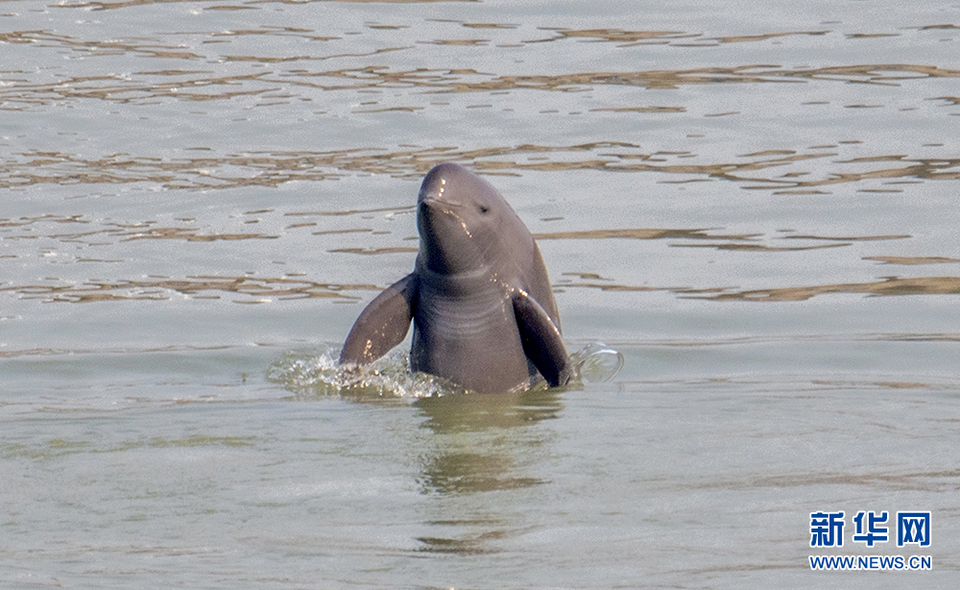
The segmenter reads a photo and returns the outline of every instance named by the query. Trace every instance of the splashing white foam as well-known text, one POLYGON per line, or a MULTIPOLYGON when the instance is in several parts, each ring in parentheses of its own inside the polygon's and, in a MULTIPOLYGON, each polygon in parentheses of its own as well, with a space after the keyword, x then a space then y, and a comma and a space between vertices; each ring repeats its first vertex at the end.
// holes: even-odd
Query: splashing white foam
MULTIPOLYGON (((363 367, 343 367, 338 364, 339 350, 332 348, 288 351, 268 367, 266 378, 299 396, 342 396, 364 398, 423 398, 465 393, 464 389, 442 378, 422 373, 410 373, 408 353, 398 348, 371 364, 363 367)), ((570 356, 574 369, 573 387, 585 380, 589 382, 602 382, 611 380, 623 366, 623 354, 599 342, 593 342, 570 356)))
POLYGON ((410 372, 408 355, 402 350, 395 350, 367 366, 361 367, 344 367, 338 364, 339 350, 329 349, 302 351, 292 351, 285 353, 268 368, 267 379, 282 386, 298 395, 313 396, 336 395, 365 398, 413 398, 432 397, 461 392, 462 390, 440 378, 426 374, 410 372))

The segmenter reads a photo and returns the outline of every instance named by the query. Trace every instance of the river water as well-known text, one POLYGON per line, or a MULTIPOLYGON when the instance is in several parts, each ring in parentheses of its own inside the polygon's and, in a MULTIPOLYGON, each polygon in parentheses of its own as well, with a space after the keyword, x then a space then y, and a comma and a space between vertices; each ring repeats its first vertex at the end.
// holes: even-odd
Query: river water
POLYGON ((960 188, 960 5, 956 0, 763 2, 536 1, 420 2, 233 0, 24 0, 0 2, 0 582, 3 588, 664 588, 955 587, 960 579, 960 247, 956 214, 960 188), (612 379, 505 396, 443 395, 405 372, 402 349, 386 360, 373 390, 348 394, 329 384, 332 359, 365 302, 412 269, 417 240, 413 206, 422 174, 444 159, 463 163, 495 183, 537 237, 553 282, 569 349, 601 341, 623 354, 624 368, 612 379), (810 555, 930 556, 931 571, 811 571, 810 555), (930 545, 896 544, 897 511, 930 511, 930 545), (812 547, 812 513, 845 511, 842 547, 812 547), (889 540, 870 547, 853 539, 857 511, 889 512, 889 540))

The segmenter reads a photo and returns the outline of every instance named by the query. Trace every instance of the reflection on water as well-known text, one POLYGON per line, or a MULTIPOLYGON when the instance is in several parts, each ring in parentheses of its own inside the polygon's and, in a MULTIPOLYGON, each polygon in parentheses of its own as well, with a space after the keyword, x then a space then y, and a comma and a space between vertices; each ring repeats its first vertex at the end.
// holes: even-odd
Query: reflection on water
POLYGON ((881 281, 858 284, 842 284, 745 291, 715 294, 706 297, 715 300, 772 301, 799 301, 808 299, 817 295, 829 293, 857 293, 888 296, 897 295, 939 295, 960 294, 960 277, 930 277, 904 278, 890 277, 881 281))
POLYGON ((602 291, 625 292, 665 291, 675 293, 682 297, 718 301, 749 301, 762 302, 803 301, 818 295, 834 293, 862 294, 879 296, 914 295, 949 295, 960 294, 960 277, 945 276, 908 278, 888 277, 880 281, 861 283, 833 284, 782 288, 741 290, 726 288, 654 287, 638 285, 626 285, 607 282, 565 282, 560 284, 559 288, 588 288, 602 291))
MULTIPOLYGON (((838 145, 809 147, 810 154, 791 151, 767 151, 741 155, 737 161, 705 163, 680 161, 699 157, 691 152, 644 152, 640 146, 615 141, 567 146, 524 145, 462 150, 452 147, 435 147, 410 150, 353 149, 335 152, 257 153, 171 160, 117 154, 91 160, 78 155, 54 152, 22 152, 0 162, 0 188, 22 188, 35 185, 120 184, 145 182, 156 183, 166 189, 191 190, 229 189, 250 186, 277 186, 288 182, 333 180, 358 171, 402 177, 419 177, 440 161, 453 161, 471 165, 480 174, 516 175, 526 171, 571 172, 581 170, 666 174, 665 183, 701 180, 727 180, 753 190, 770 190, 777 195, 827 194, 825 187, 880 179, 886 184, 906 180, 960 180, 960 157, 940 158, 909 157, 901 154, 839 159, 838 145), (819 178, 801 178, 814 173, 801 167, 805 161, 828 159, 829 169, 819 178), (779 172, 775 175, 762 175, 762 171, 779 172), (685 177, 672 180, 669 175, 685 177)), ((902 187, 875 188, 870 185, 864 191, 903 192, 902 187)))
MULTIPOLYGON (((496 550, 490 548, 488 543, 511 536, 511 532, 505 529, 499 529, 485 532, 462 535, 458 538, 431 537, 423 536, 417 538, 423 545, 421 551, 432 553, 446 553, 464 555, 478 555, 496 553, 496 550)), ((472 521, 433 521, 428 524, 435 526, 449 526, 458 527, 471 526, 475 527, 479 524, 489 525, 491 523, 472 521)))
MULTIPOLYGON (((646 225, 642 210, 597 225, 565 217, 563 229, 535 228, 538 240, 564 240, 576 249, 582 240, 617 239, 668 240, 669 245, 742 255, 836 251, 864 240, 914 239, 915 231, 821 234, 819 209, 836 207, 834 198, 903 196, 960 179, 960 156, 949 129, 960 104, 954 85, 960 69, 937 45, 948 47, 960 28, 936 11, 915 10, 908 21, 811 18, 800 23, 759 21, 745 31, 717 30, 694 12, 642 26, 575 26, 553 14, 533 18, 510 9, 423 2, 388 2, 363 18, 325 19, 322 15, 366 2, 200 1, 77 1, 29 11, 11 8, 0 41, 17 59, 0 74, 0 113, 7 122, 0 140, 0 189, 39 196, 53 189, 74 191, 69 198, 150 196, 161 210, 165 194, 223 209, 216 195, 299 186, 336 193, 335 181, 362 179, 367 174, 415 180, 440 160, 462 162, 482 174, 529 178, 532 173, 548 173, 554 184, 541 192, 572 198, 558 189, 587 173, 628 175, 665 204, 697 194, 682 210, 759 207, 752 196, 734 196, 730 189, 742 189, 772 199, 809 198, 802 226, 790 233, 766 224, 734 229, 705 215, 689 225, 683 221, 646 225), (135 34, 102 26, 114 17, 165 8, 173 19, 159 21, 135 34), (97 20, 57 21, 64 16, 97 20)), ((178 293, 195 298, 239 292, 242 303, 305 297, 364 297, 372 284, 323 273, 341 256, 410 257, 416 250, 411 232, 379 228, 356 217, 413 211, 370 194, 365 202, 310 208, 277 202, 236 224, 221 215, 158 223, 151 212, 121 221, 50 202, 28 215, 0 218, 0 261, 23 261, 40 254, 51 264, 97 267, 84 276, 8 274, 0 289, 27 298, 78 302, 167 298, 178 293), (298 232, 309 230, 323 241, 321 265, 282 276, 268 272, 244 276, 197 267, 179 274, 131 270, 142 253, 121 243, 142 241, 237 243, 238 257, 255 257, 266 240, 284 244, 272 250, 304 251, 314 245, 298 232), (367 234, 371 241, 349 241, 350 236, 367 234)), ((876 277, 871 280, 826 280, 757 289, 723 284, 600 282, 557 281, 557 289, 584 287, 623 292, 664 291, 722 301, 801 301, 817 293, 954 294, 951 277, 876 277)), ((956 257, 924 246, 920 252, 865 252, 863 259, 907 266, 956 257)), ((599 182, 593 198, 633 211, 599 182)), ((602 268, 561 268, 553 273, 598 273, 602 268)))
POLYGON ((343 285, 325 284, 285 277, 266 278, 246 277, 189 276, 184 279, 156 278, 147 280, 87 281, 81 284, 45 284, 0 286, 0 291, 15 291, 24 299, 39 299, 45 302, 62 302, 81 303, 115 300, 163 300, 171 298, 171 292, 179 293, 197 299, 219 299, 218 292, 236 293, 254 298, 236 300, 241 303, 260 303, 268 301, 262 298, 296 299, 305 298, 341 298, 356 300, 354 296, 344 294, 343 290, 379 290, 375 285, 343 285))
POLYGON ((960 259, 941 257, 917 257, 895 256, 875 256, 873 257, 865 257, 864 260, 873 260, 881 262, 885 264, 910 265, 942 264, 949 263, 955 263, 960 262, 960 259))
MULTIPOLYGON (((532 75, 501 75, 462 67, 405 69, 379 65, 310 71, 303 69, 276 71, 268 70, 224 75, 208 64, 291 65, 303 66, 339 59, 421 51, 425 44, 482 50, 490 44, 519 48, 547 43, 615 42, 619 50, 645 45, 708 48, 723 44, 764 41, 793 36, 828 36, 832 31, 770 33, 751 36, 707 37, 697 34, 651 31, 553 29, 554 37, 529 39, 518 38, 513 26, 435 21, 431 25, 445 30, 460 27, 497 33, 499 38, 418 39, 416 35, 429 35, 422 26, 408 32, 402 27, 367 24, 367 28, 380 34, 370 42, 381 46, 361 53, 341 52, 337 49, 349 45, 347 35, 361 33, 341 30, 319 35, 315 30, 287 26, 222 31, 186 31, 161 39, 142 36, 109 40, 86 39, 46 30, 13 31, 0 34, 1 42, 68 52, 72 57, 83 58, 125 55, 142 59, 162 59, 182 64, 180 68, 148 69, 132 72, 63 77, 46 83, 17 78, 0 93, 0 100, 10 108, 27 108, 67 99, 94 99, 127 103, 147 103, 163 97, 196 102, 252 97, 267 99, 261 105, 286 104, 304 97, 303 90, 360 91, 403 88, 423 90, 434 94, 526 90, 580 92, 605 86, 624 86, 651 89, 675 89, 688 85, 740 83, 799 83, 811 81, 888 85, 928 78, 957 78, 960 70, 936 66, 905 63, 878 63, 796 67, 752 64, 701 68, 572 72, 532 75), (258 36, 311 43, 305 53, 273 55, 232 53, 231 49, 255 50, 258 36)), ((931 34, 952 28, 931 26, 916 29, 931 34)), ((353 112, 384 112, 389 109, 371 109, 355 104, 353 112)), ((957 97, 940 96, 931 98, 950 101, 957 97)), ((537 34, 552 29, 537 28, 537 34)))
MULTIPOLYGON (((418 469, 416 480, 420 495, 450 498, 534 488, 551 483, 542 474, 542 459, 548 451, 548 435, 537 425, 543 421, 555 419, 562 414, 564 389, 548 389, 541 385, 525 392, 490 395, 466 394, 436 378, 420 374, 410 374, 408 361, 403 351, 395 350, 369 367, 362 377, 342 374, 336 363, 334 351, 286 353, 271 366, 268 378, 296 394, 301 401, 334 395, 361 402, 395 403, 404 398, 411 398, 420 418, 419 428, 430 436, 417 437, 413 451, 418 469)), ((517 536, 516 525, 496 511, 480 510, 465 512, 454 504, 449 508, 441 506, 430 512, 425 524, 431 534, 417 536, 418 551, 469 555, 493 552, 496 541, 517 536)))
POLYGON ((562 392, 538 388, 519 394, 491 395, 460 395, 419 399, 415 404, 424 419, 420 427, 430 432, 428 445, 417 454, 420 471, 418 483, 423 494, 439 497, 442 502, 430 516, 427 523, 432 534, 417 537, 424 552, 469 555, 496 552, 497 542, 517 537, 521 523, 504 516, 509 510, 487 508, 481 511, 464 513, 455 501, 479 494, 502 493, 512 491, 537 495, 537 488, 551 483, 543 474, 542 460, 551 453, 548 434, 537 425, 542 421, 558 418, 563 411, 562 392))
POLYGON ((492 396, 488 395, 462 395, 420 398, 415 404, 427 418, 421 425, 437 434, 453 434, 471 432, 482 432, 494 428, 507 429, 531 424, 542 420, 556 418, 558 413, 562 410, 561 395, 556 388, 550 389, 540 387, 525 392, 492 396))
MULTIPOLYGON (((260 5, 281 4, 305 4, 311 2, 327 2, 331 0, 246 0, 233 4, 229 2, 225 4, 214 4, 215 0, 118 0, 114 1, 104 0, 81 0, 75 3, 65 4, 65 6, 72 8, 80 8, 96 10, 112 10, 158 3, 175 2, 199 5, 202 9, 212 11, 223 10, 227 11, 259 8, 260 5)), ((383 3, 405 3, 428 4, 432 2, 474 2, 478 0, 332 0, 338 3, 366 3, 370 2, 383 3)))
POLYGON ((556 418, 562 408, 559 393, 540 388, 523 393, 498 396, 464 395, 424 398, 417 401, 417 407, 427 419, 420 425, 431 430, 435 436, 431 438, 431 451, 422 455, 422 486, 425 493, 468 493, 529 487, 544 483, 542 479, 523 473, 521 462, 542 442, 531 427, 541 420, 556 418))
POLYGON ((257 439, 253 436, 219 437, 198 435, 180 439, 168 439, 161 437, 125 441, 121 443, 102 446, 96 446, 87 441, 74 441, 57 438, 50 439, 40 448, 17 444, 0 444, 0 458, 5 460, 23 458, 39 461, 49 461, 72 455, 83 454, 120 453, 146 449, 184 449, 208 447, 221 447, 236 448, 253 447, 257 439))
MULTIPOLYGON (((221 293, 240 294, 239 303, 256 303, 308 298, 335 298, 354 302, 366 292, 378 291, 384 287, 369 283, 338 283, 304 277, 301 272, 283 276, 252 276, 189 275, 182 277, 152 275, 141 278, 90 279, 79 281, 45 277, 43 281, 20 283, 8 279, 0 284, 0 292, 12 292, 24 299, 80 303, 116 300, 165 300, 178 293, 195 299, 218 299, 221 293)), ((108 265, 136 260, 123 244, 144 240, 179 240, 190 242, 280 240, 285 232, 318 227, 318 221, 306 221, 288 225, 278 233, 220 233, 199 227, 163 227, 152 221, 119 223, 85 218, 84 214, 51 215, 0 219, 0 241, 28 246, 9 248, 0 259, 24 259, 34 257, 30 250, 42 239, 61 245, 43 245, 41 254, 61 264, 99 263, 108 265), (63 226, 82 225, 86 231, 62 232, 63 226), (82 253, 87 248, 106 255, 97 256, 82 253), (68 245, 81 253, 59 252, 68 245)), ((559 240, 577 243, 604 240, 667 240, 672 247, 709 249, 732 252, 765 253, 801 252, 848 247, 858 243, 899 241, 913 238, 905 234, 828 236, 782 230, 773 236, 751 233, 731 233, 706 228, 619 228, 533 233, 540 242, 559 240)), ((724 285, 702 286, 631 285, 604 278, 594 272, 555 272, 555 289, 590 288, 613 292, 665 291, 715 301, 800 301, 824 293, 858 293, 876 295, 958 294, 958 278, 950 276, 907 277, 885 276, 876 281, 741 290, 724 285)), ((287 212, 272 209, 246 212, 255 215, 254 222, 273 219, 275 226, 283 222, 282 217, 294 216, 306 219, 376 213, 411 213, 411 207, 317 212, 287 212)), ((914 266, 954 263, 960 259, 941 256, 890 256, 863 256, 863 260, 891 265, 914 266)), ((418 249, 412 245, 375 247, 350 247, 326 248, 327 253, 384 256, 400 254, 412 258, 418 249)), ((318 236, 373 233, 370 227, 310 232, 318 236)), ((195 219, 183 219, 183 223, 194 223, 195 219)))

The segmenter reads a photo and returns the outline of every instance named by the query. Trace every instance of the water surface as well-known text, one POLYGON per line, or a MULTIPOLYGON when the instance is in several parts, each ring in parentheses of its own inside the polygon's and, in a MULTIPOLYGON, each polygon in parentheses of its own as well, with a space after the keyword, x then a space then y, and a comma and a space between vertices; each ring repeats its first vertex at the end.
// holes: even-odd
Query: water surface
POLYGON ((958 314, 960 246, 953 217, 960 188, 960 5, 947 0, 911 5, 884 0, 791 3, 507 2, 67 1, 26 0, 0 3, 0 500, 0 579, 10 587, 388 588, 833 587, 840 585, 955 587, 960 567, 958 314), (413 204, 420 177, 439 161, 458 161, 498 186, 537 237, 553 282, 570 350, 602 340, 625 355, 625 367, 612 381, 512 396, 424 398, 431 386, 404 374, 402 352, 388 360, 380 391, 342 396, 324 382, 325 368, 365 303, 412 268, 417 244, 413 204), (932 572, 812 572, 809 554, 921 554, 915 547, 810 548, 810 514, 824 509, 856 511, 932 511, 932 572))

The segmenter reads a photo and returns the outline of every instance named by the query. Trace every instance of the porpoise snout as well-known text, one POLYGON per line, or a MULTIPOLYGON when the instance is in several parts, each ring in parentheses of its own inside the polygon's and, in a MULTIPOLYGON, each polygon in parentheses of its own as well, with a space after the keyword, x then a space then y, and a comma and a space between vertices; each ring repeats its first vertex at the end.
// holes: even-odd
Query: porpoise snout
POLYGON ((420 207, 427 206, 435 206, 439 203, 450 203, 450 191, 447 190, 447 183, 445 179, 440 178, 428 185, 425 181, 418 195, 418 204, 420 207))
POLYGON ((462 187, 469 184, 470 179, 475 178, 470 171, 458 164, 448 162, 435 165, 425 177, 421 185, 417 201, 435 200, 453 204, 457 202, 453 195, 455 185, 462 187))

